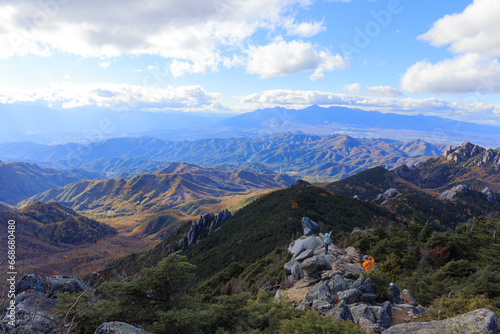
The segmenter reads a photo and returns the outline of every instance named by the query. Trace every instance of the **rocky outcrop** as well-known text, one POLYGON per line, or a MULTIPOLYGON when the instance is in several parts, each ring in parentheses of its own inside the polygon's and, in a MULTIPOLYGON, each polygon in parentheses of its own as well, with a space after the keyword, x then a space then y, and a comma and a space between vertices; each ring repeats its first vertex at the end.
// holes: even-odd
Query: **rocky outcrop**
POLYGON ((402 301, 407 304, 414 306, 418 306, 418 303, 413 296, 409 290, 405 289, 403 289, 400 296, 402 301))
POLYGON ((496 167, 495 171, 498 171, 500 164, 500 148, 492 149, 486 149, 477 145, 466 142, 455 148, 450 147, 444 154, 447 160, 458 162, 466 162, 469 164, 476 166, 492 166, 496 167))
POLYGON ((497 203, 496 195, 492 192, 491 191, 489 187, 487 187, 483 189, 482 192, 486 197, 487 201, 494 204, 497 203))
POLYGON ((217 229, 221 226, 232 217, 232 215, 230 211, 227 210, 229 209, 225 209, 225 210, 218 213, 218 214, 212 222, 209 227, 209 233, 217 229))
POLYGON ((87 290, 86 284, 76 277, 57 275, 47 276, 34 274, 30 274, 22 277, 16 284, 16 294, 18 295, 23 292, 38 292, 49 297, 53 297, 56 293, 63 292, 75 293, 87 290))
POLYGON ((424 307, 404 304, 401 295, 412 304, 418 304, 407 289, 402 292, 393 283, 389 289, 391 294, 390 299, 381 303, 377 302, 377 296, 372 291, 372 280, 366 277, 360 264, 361 254, 354 248, 350 247, 344 250, 331 243, 326 254, 323 245, 323 240, 315 235, 302 237, 290 243, 288 250, 293 254, 291 260, 284 265, 289 280, 295 284, 292 289, 295 296, 294 303, 298 309, 312 309, 336 320, 349 320, 370 332, 378 333, 392 326, 392 310, 395 306, 409 318, 409 313, 418 314, 425 311, 424 307), (411 307, 411 312, 406 310, 411 307))
POLYGON ((467 185, 461 184, 460 185, 454 186, 452 189, 444 191, 439 197, 440 200, 453 201, 457 200, 460 195, 467 195, 471 190, 467 185))
POLYGON ((451 160, 457 162, 462 162, 467 160, 478 155, 486 150, 486 149, 477 145, 471 144, 473 143, 466 142, 455 148, 450 147, 444 154, 447 160, 451 160))
MULTIPOLYGON (((16 329, 15 333, 44 333, 53 334, 60 333, 60 324, 52 311, 53 307, 58 307, 59 303, 56 298, 56 293, 63 292, 77 293, 87 291, 87 285, 79 279, 75 277, 56 275, 49 276, 39 275, 27 275, 20 278, 16 284, 16 304, 15 321, 16 329)), ((2 333, 14 333, 12 327, 7 325, 11 318, 7 315, 2 321, 0 325, 0 329, 2 333)))
POLYGON ((94 334, 151 334, 151 333, 123 322, 107 322, 97 328, 94 334))
POLYGON ((216 230, 232 217, 232 213, 227 210, 222 211, 215 215, 212 213, 208 213, 200 217, 197 222, 192 222, 191 227, 186 236, 180 239, 176 246, 172 251, 180 250, 184 250, 190 247, 195 244, 199 240, 211 232, 216 230))
POLYGON ((490 333, 494 334, 498 333, 497 328, 497 317, 493 311, 486 309, 479 309, 474 311, 441 321, 423 322, 418 322, 395 325, 382 332, 385 334, 405 334, 409 333, 422 334, 432 334, 457 332, 472 333, 490 333))
POLYGON ((391 198, 396 197, 399 193, 397 189, 395 188, 389 188, 391 189, 387 189, 384 193, 378 195, 375 200, 377 201, 379 200, 383 200, 385 201, 391 198))
POLYGON ((308 236, 319 233, 319 225, 315 222, 311 220, 307 217, 303 217, 301 221, 302 222, 303 232, 304 236, 308 236))

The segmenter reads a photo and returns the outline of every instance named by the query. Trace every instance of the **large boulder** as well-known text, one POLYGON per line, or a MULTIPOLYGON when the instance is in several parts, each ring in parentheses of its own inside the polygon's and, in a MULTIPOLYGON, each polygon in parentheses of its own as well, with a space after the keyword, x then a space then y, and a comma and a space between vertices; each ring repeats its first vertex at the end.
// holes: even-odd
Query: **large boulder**
POLYGON ((337 296, 339 300, 343 300, 348 304, 352 304, 360 300, 361 295, 362 297, 362 293, 360 290, 356 289, 349 289, 349 290, 337 292, 337 296))
POLYGON ((2 321, 0 325, 0 333, 42 333, 55 334, 61 332, 60 325, 52 310, 60 304, 55 297, 57 293, 62 292, 76 293, 88 290, 87 286, 79 279, 75 277, 56 275, 49 276, 31 274, 21 277, 16 284, 16 301, 15 320, 16 329, 14 332, 9 323, 12 319, 8 314, 2 321))
POLYGON ((403 289, 400 296, 401 300, 405 303, 414 306, 418 306, 418 303, 412 295, 410 291, 406 289, 403 289))
POLYGON ((486 333, 497 334, 497 317, 493 311, 486 309, 479 309, 468 313, 440 321, 406 323, 393 326, 384 331, 383 334, 406 334, 410 333, 415 334, 432 334, 457 332, 472 333, 486 333))
POLYGON ((336 294, 339 292, 344 291, 349 289, 349 287, 347 283, 341 275, 337 274, 338 275, 334 275, 328 283, 329 286, 332 293, 332 294, 336 294))
POLYGON ((151 333, 123 322, 107 322, 97 328, 94 334, 151 334, 151 333))
POLYGON ((466 195, 470 192, 470 188, 466 185, 462 184, 455 186, 452 189, 444 191, 440 196, 439 199, 442 200, 449 201, 453 201, 457 200, 458 196, 461 195, 466 195))
POLYGON ((327 261, 324 256, 318 255, 320 256, 313 256, 315 257, 308 258, 302 262, 301 267, 303 272, 306 276, 313 277, 321 277, 321 272, 325 270, 331 270, 332 268, 330 264, 327 261))
POLYGON ((497 203, 496 195, 492 192, 491 192, 490 188, 487 187, 483 189, 482 192, 486 197, 487 201, 495 204, 496 203, 497 203))
POLYGON ((303 217, 301 221, 302 222, 303 232, 304 236, 308 236, 319 233, 319 225, 315 222, 311 220, 307 217, 303 217))
POLYGON ((323 242, 322 238, 315 236, 304 236, 294 241, 290 244, 288 249, 290 253, 294 254, 292 255, 297 255, 301 253, 306 250, 315 249, 320 247, 323 246, 323 242))
POLYGON ((401 296, 400 298, 401 292, 400 290, 395 283, 390 283, 388 290, 390 294, 390 301, 394 304, 398 304, 402 303, 401 296))
POLYGON ((332 317, 334 321, 345 321, 349 320, 353 322, 354 322, 354 320, 350 309, 345 302, 345 301, 341 300, 336 306, 336 307, 326 312, 325 311, 325 316, 332 317))
POLYGON ((78 278, 70 276, 55 275, 49 276, 34 274, 30 274, 22 277, 16 284, 16 294, 26 291, 34 292, 38 292, 52 298, 56 293, 63 292, 75 293, 88 290, 86 284, 78 278))
POLYGON ((332 304, 333 300, 333 299, 331 291, 327 283, 321 282, 312 287, 307 294, 305 298, 306 301, 322 300, 332 304))
POLYGON ((39 333, 56 334, 60 333, 60 329, 52 311, 52 308, 57 307, 59 304, 57 300, 53 298, 49 298, 46 294, 35 291, 23 291, 16 296, 15 329, 8 323, 12 321, 12 318, 7 315, 2 321, 0 325, 0 332, 8 334, 13 333, 39 333))
POLYGON ((395 188, 390 188, 383 193, 378 195, 376 198, 376 200, 383 200, 385 201, 391 198, 396 197, 399 193, 397 189, 395 188))
POLYGON ((365 329, 372 328, 389 328, 392 324, 392 316, 390 304, 389 302, 379 305, 373 305, 361 304, 351 305, 350 308, 354 321, 358 326, 365 329))

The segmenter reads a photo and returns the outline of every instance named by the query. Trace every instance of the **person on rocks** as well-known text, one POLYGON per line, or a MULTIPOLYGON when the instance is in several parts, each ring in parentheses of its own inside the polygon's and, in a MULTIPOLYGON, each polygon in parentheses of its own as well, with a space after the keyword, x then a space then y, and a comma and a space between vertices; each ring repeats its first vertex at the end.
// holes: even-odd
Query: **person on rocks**
POLYGON ((325 254, 328 253, 328 247, 331 241, 330 238, 330 236, 332 232, 328 232, 330 233, 322 234, 324 233, 319 233, 320 236, 324 239, 325 253, 325 254))
POLYGON ((363 268, 364 268, 366 273, 367 273, 373 269, 374 269, 374 260, 371 256, 365 255, 363 258, 363 268))

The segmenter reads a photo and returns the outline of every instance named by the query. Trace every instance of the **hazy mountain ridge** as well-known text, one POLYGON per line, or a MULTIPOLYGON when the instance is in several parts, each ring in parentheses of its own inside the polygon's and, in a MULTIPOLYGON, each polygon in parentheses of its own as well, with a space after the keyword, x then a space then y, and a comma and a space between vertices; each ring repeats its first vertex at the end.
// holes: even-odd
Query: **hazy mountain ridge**
POLYGON ((487 149, 467 142, 455 147, 450 148, 446 151, 444 156, 430 159, 426 161, 410 167, 403 165, 395 169, 396 174, 408 181, 413 183, 424 189, 432 189, 441 192, 459 184, 464 184, 477 191, 482 191, 485 187, 489 187, 493 192, 500 192, 500 149, 487 149))
POLYGON ((260 192, 292 184, 295 180, 287 175, 267 174, 259 174, 238 169, 218 168, 207 168, 185 163, 173 163, 168 167, 151 174, 144 174, 128 180, 124 179, 111 179, 99 181, 84 181, 73 183, 64 187, 52 189, 37 195, 21 203, 22 206, 37 201, 47 202, 52 201, 58 201, 74 209, 92 216, 111 218, 115 217, 139 215, 143 217, 163 212, 171 216, 188 216, 205 209, 206 206, 215 210, 222 210, 228 205, 260 192))
POLYGON ((21 209, 0 210, 0 217, 3 222, 0 227, 5 234, 8 220, 15 220, 17 224, 17 236, 19 245, 23 245, 20 256, 26 257, 33 242, 33 248, 29 256, 39 256, 44 253, 49 254, 60 252, 62 247, 67 247, 92 242, 96 239, 105 237, 116 234, 116 229, 92 219, 90 219, 59 203, 55 202, 45 203, 35 202, 21 209), (38 253, 40 250, 42 254, 38 253))
POLYGON ((103 179, 104 175, 99 172, 92 172, 80 169, 65 170, 61 170, 42 168, 35 164, 18 162, 6 163, 0 164, 0 200, 10 205, 14 205, 23 200, 49 189, 66 185, 78 181, 89 179, 103 179))
POLYGON ((342 135, 318 136, 291 133, 253 138, 234 138, 224 139, 216 138, 191 141, 167 141, 151 137, 135 138, 120 138, 110 139, 87 146, 72 144, 49 146, 42 146, 35 144, 31 147, 27 143, 9 144, 0 144, 0 157, 8 157, 19 160, 34 160, 42 163, 75 168, 93 168, 120 175, 120 173, 139 174, 161 165, 161 162, 181 161, 203 165, 225 165, 242 168, 257 163, 270 170, 285 172, 303 177, 329 179, 338 179, 377 165, 392 168, 404 163, 409 165, 425 160, 431 156, 440 156, 447 146, 430 144, 419 140, 404 143, 395 140, 354 138, 342 135), (85 155, 78 155, 78 152, 85 152, 85 155))

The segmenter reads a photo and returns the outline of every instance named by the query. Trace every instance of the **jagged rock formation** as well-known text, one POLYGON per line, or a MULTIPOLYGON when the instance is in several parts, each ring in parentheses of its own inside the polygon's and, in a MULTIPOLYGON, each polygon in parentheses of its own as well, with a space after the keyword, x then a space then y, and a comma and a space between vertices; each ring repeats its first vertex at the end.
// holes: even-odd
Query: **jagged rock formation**
POLYGON ((232 217, 231 211, 226 210, 219 212, 216 216, 212 213, 208 213, 200 217, 200 219, 196 222, 192 222, 191 227, 186 236, 180 239, 175 250, 184 250, 195 244, 199 239, 207 235, 221 226, 232 217))
POLYGON ((390 188, 383 193, 378 195, 375 200, 377 201, 382 199, 383 200, 385 201, 391 198, 396 197, 399 193, 397 189, 395 188, 390 188))
POLYGON ((454 201, 457 200, 459 195, 467 195, 470 191, 471 190, 467 185, 461 184, 460 185, 454 186, 452 189, 444 191, 439 197, 440 200, 454 201))
MULTIPOLYGON (((377 296, 371 292, 371 278, 366 278, 360 265, 361 254, 355 249, 351 247, 343 251, 333 243, 330 244, 328 253, 324 252, 323 239, 315 235, 307 235, 293 241, 288 248, 293 258, 283 266, 289 275, 289 280, 298 284, 306 284, 297 288, 309 288, 304 298, 296 306, 300 308, 311 308, 337 320, 351 320, 362 328, 376 332, 389 328, 392 324, 392 314, 391 303, 387 301, 381 304, 375 302, 377 296), (353 280, 355 273, 360 273, 359 278, 353 280)), ((395 289, 400 290, 394 285, 395 289)))
POLYGON ((311 220, 307 217, 303 217, 301 221, 304 232, 303 234, 306 236, 319 233, 319 225, 315 222, 311 220))
MULTIPOLYGON (((335 244, 331 243, 327 254, 324 249, 322 239, 315 235, 302 236, 291 243, 288 248, 293 258, 283 266, 289 275, 288 279, 296 284, 287 291, 293 291, 295 297, 302 296, 299 300, 294 299, 295 307, 301 309, 309 308, 317 311, 328 317, 332 317, 334 321, 349 320, 370 333, 400 334, 407 333, 420 333, 424 334, 445 333, 457 330, 464 330, 468 332, 481 333, 486 332, 497 333, 497 319, 495 313, 486 309, 481 309, 449 319, 441 321, 408 323, 393 325, 393 316, 398 319, 409 319, 427 311, 415 300, 410 291, 405 289, 401 290, 392 282, 388 288, 389 300, 377 304, 377 296, 371 291, 372 283, 370 278, 366 278, 359 262, 361 255, 357 250, 351 247, 345 250, 338 248, 335 244), (359 277, 354 275, 359 272, 359 277), (303 290, 302 294, 296 293, 303 290)), ((287 292, 278 291, 276 298, 281 298, 282 294, 287 292)))
POLYGON ((486 197, 487 201, 491 203, 497 203, 496 195, 492 192, 491 191, 489 187, 487 187, 483 189, 482 192, 486 197))
POLYGON ((8 324, 10 319, 7 315, 0 324, 0 331, 7 334, 14 333, 38 333, 57 334, 61 332, 58 320, 53 314, 52 309, 60 304, 54 295, 59 292, 68 292, 73 293, 86 291, 87 287, 84 282, 75 277, 56 275, 52 276, 34 275, 26 275, 19 280, 16 284, 16 295, 15 332, 8 324))
POLYGON ((455 148, 450 148, 446 151, 444 155, 447 160, 451 160, 457 162, 463 162, 468 160, 472 158, 472 164, 478 166, 490 165, 496 166, 497 172, 500 167, 500 148, 492 149, 486 149, 477 145, 472 144, 468 142, 462 144, 455 148))
POLYGON ((446 151, 444 155, 448 160, 452 160, 456 162, 460 162, 465 161, 471 158, 476 156, 481 153, 487 150, 486 149, 477 145, 471 144, 473 143, 466 142, 455 148, 450 147, 446 151))
POLYGON ((94 334, 151 334, 151 333, 123 322, 107 322, 97 328, 94 334))
POLYGON ((424 322, 418 322, 395 325, 382 332, 384 334, 405 334, 409 333, 424 334, 461 332, 466 333, 488 333, 497 334, 497 317, 493 311, 486 309, 479 309, 468 313, 440 321, 424 322))

